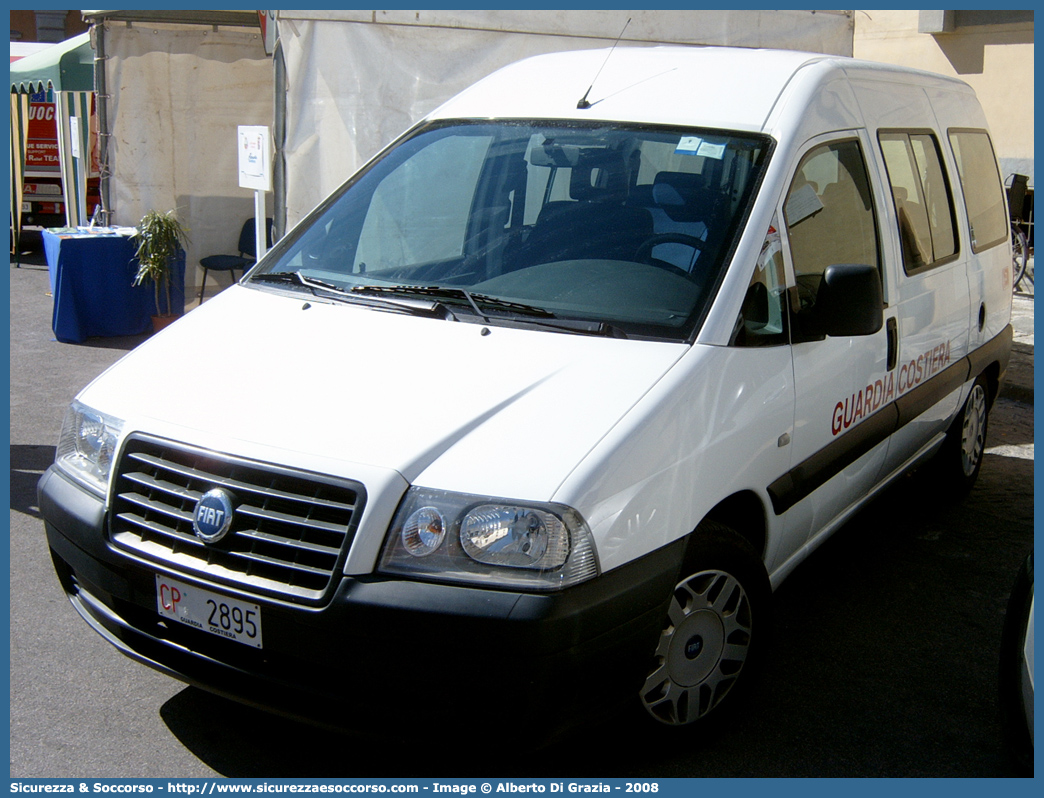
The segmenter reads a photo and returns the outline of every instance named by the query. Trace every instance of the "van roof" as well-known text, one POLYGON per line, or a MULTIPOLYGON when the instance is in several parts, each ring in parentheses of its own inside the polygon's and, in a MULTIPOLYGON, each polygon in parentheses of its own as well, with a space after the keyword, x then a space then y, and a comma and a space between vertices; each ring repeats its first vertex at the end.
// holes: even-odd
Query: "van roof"
POLYGON ((663 46, 659 47, 630 47, 555 53, 532 57, 505 67, 468 88, 432 113, 429 119, 466 118, 561 119, 625 121, 657 124, 712 127, 759 132, 766 131, 768 120, 782 93, 793 83, 817 83, 851 72, 890 74, 890 78, 951 87, 962 82, 939 75, 885 64, 806 52, 724 47, 663 46), (586 93, 590 106, 583 110, 576 107, 586 93))

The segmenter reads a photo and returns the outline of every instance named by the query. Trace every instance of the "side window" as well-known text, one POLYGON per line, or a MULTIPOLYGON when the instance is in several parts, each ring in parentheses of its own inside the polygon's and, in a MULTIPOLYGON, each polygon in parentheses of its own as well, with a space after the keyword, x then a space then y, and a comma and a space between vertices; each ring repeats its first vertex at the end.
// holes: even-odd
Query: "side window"
POLYGON ((787 234, 796 280, 800 310, 806 310, 814 305, 823 273, 831 264, 866 264, 879 268, 878 240, 876 222, 867 171, 858 141, 853 139, 831 143, 814 148, 804 156, 792 181, 784 207, 787 234))
POLYGON ((749 285, 733 337, 732 345, 745 347, 781 345, 789 342, 787 322, 786 283, 778 221, 774 218, 767 232, 758 259, 754 274, 749 285))
POLYGON ((950 130, 949 137, 957 165, 962 192, 967 210, 972 239, 971 244, 974 252, 979 252, 1006 241, 1010 235, 1004 195, 994 151, 988 134, 984 131, 950 130))
POLYGON ((905 271, 910 274, 944 263, 957 253, 953 205, 936 138, 931 133, 881 132, 879 138, 898 222, 905 271))

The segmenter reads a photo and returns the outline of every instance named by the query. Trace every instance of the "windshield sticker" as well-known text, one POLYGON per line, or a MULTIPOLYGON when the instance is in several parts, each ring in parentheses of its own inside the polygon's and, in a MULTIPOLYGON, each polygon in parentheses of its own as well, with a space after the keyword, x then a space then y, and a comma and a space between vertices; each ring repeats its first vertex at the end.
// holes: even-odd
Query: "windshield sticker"
POLYGON ((759 272, 763 272, 767 267, 775 265, 776 259, 782 252, 782 247, 780 235, 775 226, 770 225, 763 243, 761 251, 758 258, 757 267, 759 272))
POLYGON ((700 146, 697 152, 697 155, 717 160, 721 160, 724 155, 726 147, 725 143, 712 143, 705 140, 700 146))
POLYGON ((947 341, 911 360, 843 400, 837 402, 832 412, 831 431, 834 436, 848 429, 895 399, 942 371, 951 361, 951 343, 947 341))
POLYGON ((675 153, 680 154, 697 155, 700 148, 703 143, 703 138, 695 136, 686 136, 681 138, 676 148, 675 153))
POLYGON ((686 136, 681 138, 675 150, 676 154, 699 156, 716 160, 721 160, 724 156, 727 145, 726 143, 714 143, 697 136, 686 136))

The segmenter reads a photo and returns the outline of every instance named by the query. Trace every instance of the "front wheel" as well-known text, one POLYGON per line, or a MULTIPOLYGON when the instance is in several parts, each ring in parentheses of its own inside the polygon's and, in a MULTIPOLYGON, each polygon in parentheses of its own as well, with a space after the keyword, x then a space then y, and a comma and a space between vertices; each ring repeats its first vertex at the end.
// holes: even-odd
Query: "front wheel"
POLYGON ((675 587, 648 674, 640 691, 641 703, 652 718, 667 726, 686 726, 699 721, 727 701, 733 701, 740 685, 748 681, 768 631, 768 607, 771 590, 763 565, 749 544, 729 528, 716 522, 706 521, 693 533, 681 579, 675 587))

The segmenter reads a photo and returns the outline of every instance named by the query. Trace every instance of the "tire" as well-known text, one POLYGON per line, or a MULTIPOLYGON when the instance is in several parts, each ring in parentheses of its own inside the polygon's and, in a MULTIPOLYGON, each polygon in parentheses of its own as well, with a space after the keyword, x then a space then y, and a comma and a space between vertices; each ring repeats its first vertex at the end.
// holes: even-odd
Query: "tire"
POLYGON ((703 720, 712 710, 717 718, 723 705, 735 703, 756 667, 769 631, 770 585, 761 560, 748 543, 727 526, 713 521, 704 521, 692 535, 679 582, 675 588, 645 680, 639 692, 640 703, 651 718, 669 727, 689 726, 703 720))
POLYGON ((1028 243, 1026 237, 1019 227, 1012 225, 1013 284, 1013 290, 1017 290, 1019 285, 1025 274, 1028 261, 1028 243))
POLYGON ((944 487, 950 487, 960 494, 966 493, 972 489, 978 477, 984 455, 991 401, 989 387, 985 377, 981 374, 975 381, 963 407, 951 427, 939 455, 939 475, 944 481, 944 487))

